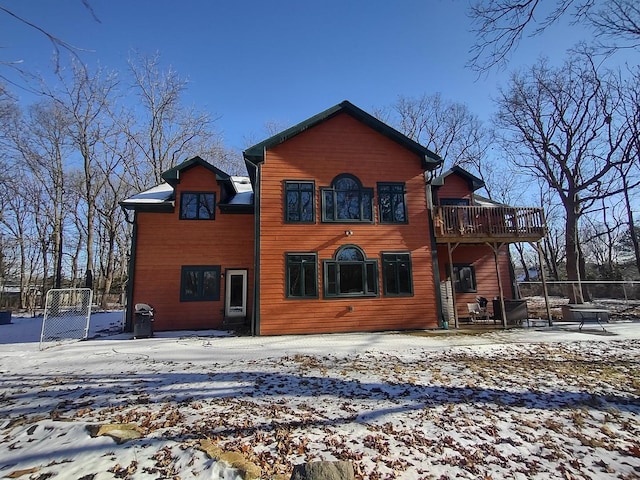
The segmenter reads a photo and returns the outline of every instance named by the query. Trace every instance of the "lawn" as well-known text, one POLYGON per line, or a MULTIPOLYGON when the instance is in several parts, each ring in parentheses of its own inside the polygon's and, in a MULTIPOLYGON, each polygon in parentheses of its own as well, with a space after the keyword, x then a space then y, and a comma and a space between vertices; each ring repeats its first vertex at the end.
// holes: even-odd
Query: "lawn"
POLYGON ((426 336, 391 333, 265 337, 229 337, 217 332, 182 332, 135 340, 114 333, 117 322, 111 314, 97 314, 92 322, 92 339, 38 350, 37 341, 17 334, 19 329, 37 331, 36 319, 18 319, 2 329, 15 327, 11 341, 0 345, 0 476, 11 478, 38 479, 236 479, 259 475, 263 479, 288 479, 295 464, 317 460, 350 460, 359 479, 520 479, 640 478, 640 323, 607 324, 607 333, 590 326, 580 333, 575 325, 501 331, 472 335, 438 333, 426 336))

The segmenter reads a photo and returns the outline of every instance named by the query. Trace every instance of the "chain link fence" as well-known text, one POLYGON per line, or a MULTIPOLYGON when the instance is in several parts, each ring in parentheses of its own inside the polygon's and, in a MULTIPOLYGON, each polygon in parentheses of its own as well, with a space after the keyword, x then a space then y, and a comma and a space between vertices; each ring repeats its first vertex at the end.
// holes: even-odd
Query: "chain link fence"
POLYGON ((92 290, 88 288, 72 289, 52 289, 47 292, 44 316, 40 341, 40 350, 56 345, 65 341, 79 341, 87 338, 88 334, 93 294, 92 290))

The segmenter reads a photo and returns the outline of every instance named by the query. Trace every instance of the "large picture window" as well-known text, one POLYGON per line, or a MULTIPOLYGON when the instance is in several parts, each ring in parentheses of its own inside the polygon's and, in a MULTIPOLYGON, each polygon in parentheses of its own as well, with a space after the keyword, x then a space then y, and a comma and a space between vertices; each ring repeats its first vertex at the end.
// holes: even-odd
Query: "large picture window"
POLYGON ((285 221, 293 223, 315 223, 315 183, 308 181, 285 181, 285 221))
POLYGON ((352 297, 377 296, 378 288, 377 260, 367 260, 362 249, 354 245, 346 245, 337 250, 332 260, 323 261, 324 273, 324 297, 352 297))
MULTIPOLYGON (((476 293, 477 289, 475 273, 475 269, 473 265, 467 264, 454 264, 453 268, 453 272, 455 287, 455 291, 459 293, 476 293)), ((448 265, 447 268, 447 275, 450 271, 448 265)))
POLYGON ((318 298, 317 277, 317 255, 312 253, 288 253, 286 256, 286 286, 287 290, 286 294, 287 298, 318 298))
POLYGON ((181 273, 181 281, 180 298, 182 302, 193 301, 218 301, 220 298, 220 280, 221 266, 183 266, 181 273))
POLYGON ((180 219, 203 220, 215 220, 215 193, 211 192, 183 192, 181 196, 180 215, 180 219))
POLYGON ((378 183, 378 198, 380 223, 408 223, 405 199, 405 183, 378 183))
POLYGON ((323 222, 365 222, 369 223, 373 222, 372 212, 373 188, 364 188, 358 178, 349 174, 341 174, 334 179, 330 187, 321 188, 322 216, 323 222))
POLYGON ((384 292, 384 296, 407 296, 413 294, 412 279, 411 257, 409 253, 382 253, 382 264, 384 292))

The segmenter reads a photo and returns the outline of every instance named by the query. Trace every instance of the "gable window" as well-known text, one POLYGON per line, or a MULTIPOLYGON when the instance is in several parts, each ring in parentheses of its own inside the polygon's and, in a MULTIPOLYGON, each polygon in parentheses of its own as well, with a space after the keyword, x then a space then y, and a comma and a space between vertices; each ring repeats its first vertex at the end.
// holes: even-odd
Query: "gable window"
POLYGON ((286 256, 286 298, 318 298, 317 279, 317 255, 313 253, 288 253, 286 256))
POLYGON ((295 223, 315 223, 315 187, 314 182, 308 181, 285 181, 285 221, 295 223))
POLYGON ((411 258, 409 253, 382 253, 382 265, 384 293, 385 296, 405 296, 413 294, 412 279, 411 258))
POLYGON ((184 302, 191 301, 218 301, 220 298, 220 277, 221 267, 219 266, 183 266, 181 272, 180 300, 184 302))
POLYGON ((407 219, 405 198, 405 183, 378 183, 378 198, 380 223, 407 223, 407 219))
POLYGON ((357 245, 346 245, 337 250, 332 260, 323 261, 324 293, 325 297, 358 297, 377 296, 378 291, 377 268, 377 260, 367 260, 364 253, 357 245))
POLYGON ((197 192, 183 192, 181 196, 180 215, 180 219, 207 220, 215 220, 215 193, 197 192))
MULTIPOLYGON (((469 264, 453 264, 453 272, 455 287, 455 291, 459 293, 476 293, 477 291, 476 279, 474 266, 469 264)), ((448 265, 447 268, 447 273, 451 272, 448 265)))
POLYGON ((322 217, 322 221, 327 222, 362 222, 373 223, 372 210, 373 188, 364 188, 358 178, 349 174, 341 174, 334 179, 330 187, 321 188, 322 217))

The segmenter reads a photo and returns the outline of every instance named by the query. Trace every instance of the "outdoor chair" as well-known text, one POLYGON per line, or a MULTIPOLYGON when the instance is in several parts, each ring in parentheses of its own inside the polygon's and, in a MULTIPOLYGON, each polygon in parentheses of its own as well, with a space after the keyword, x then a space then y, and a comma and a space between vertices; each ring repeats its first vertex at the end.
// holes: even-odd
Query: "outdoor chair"
POLYGON ((481 320, 489 321, 490 319, 486 306, 486 303, 483 307, 478 301, 474 303, 467 303, 468 312, 473 322, 481 320))

